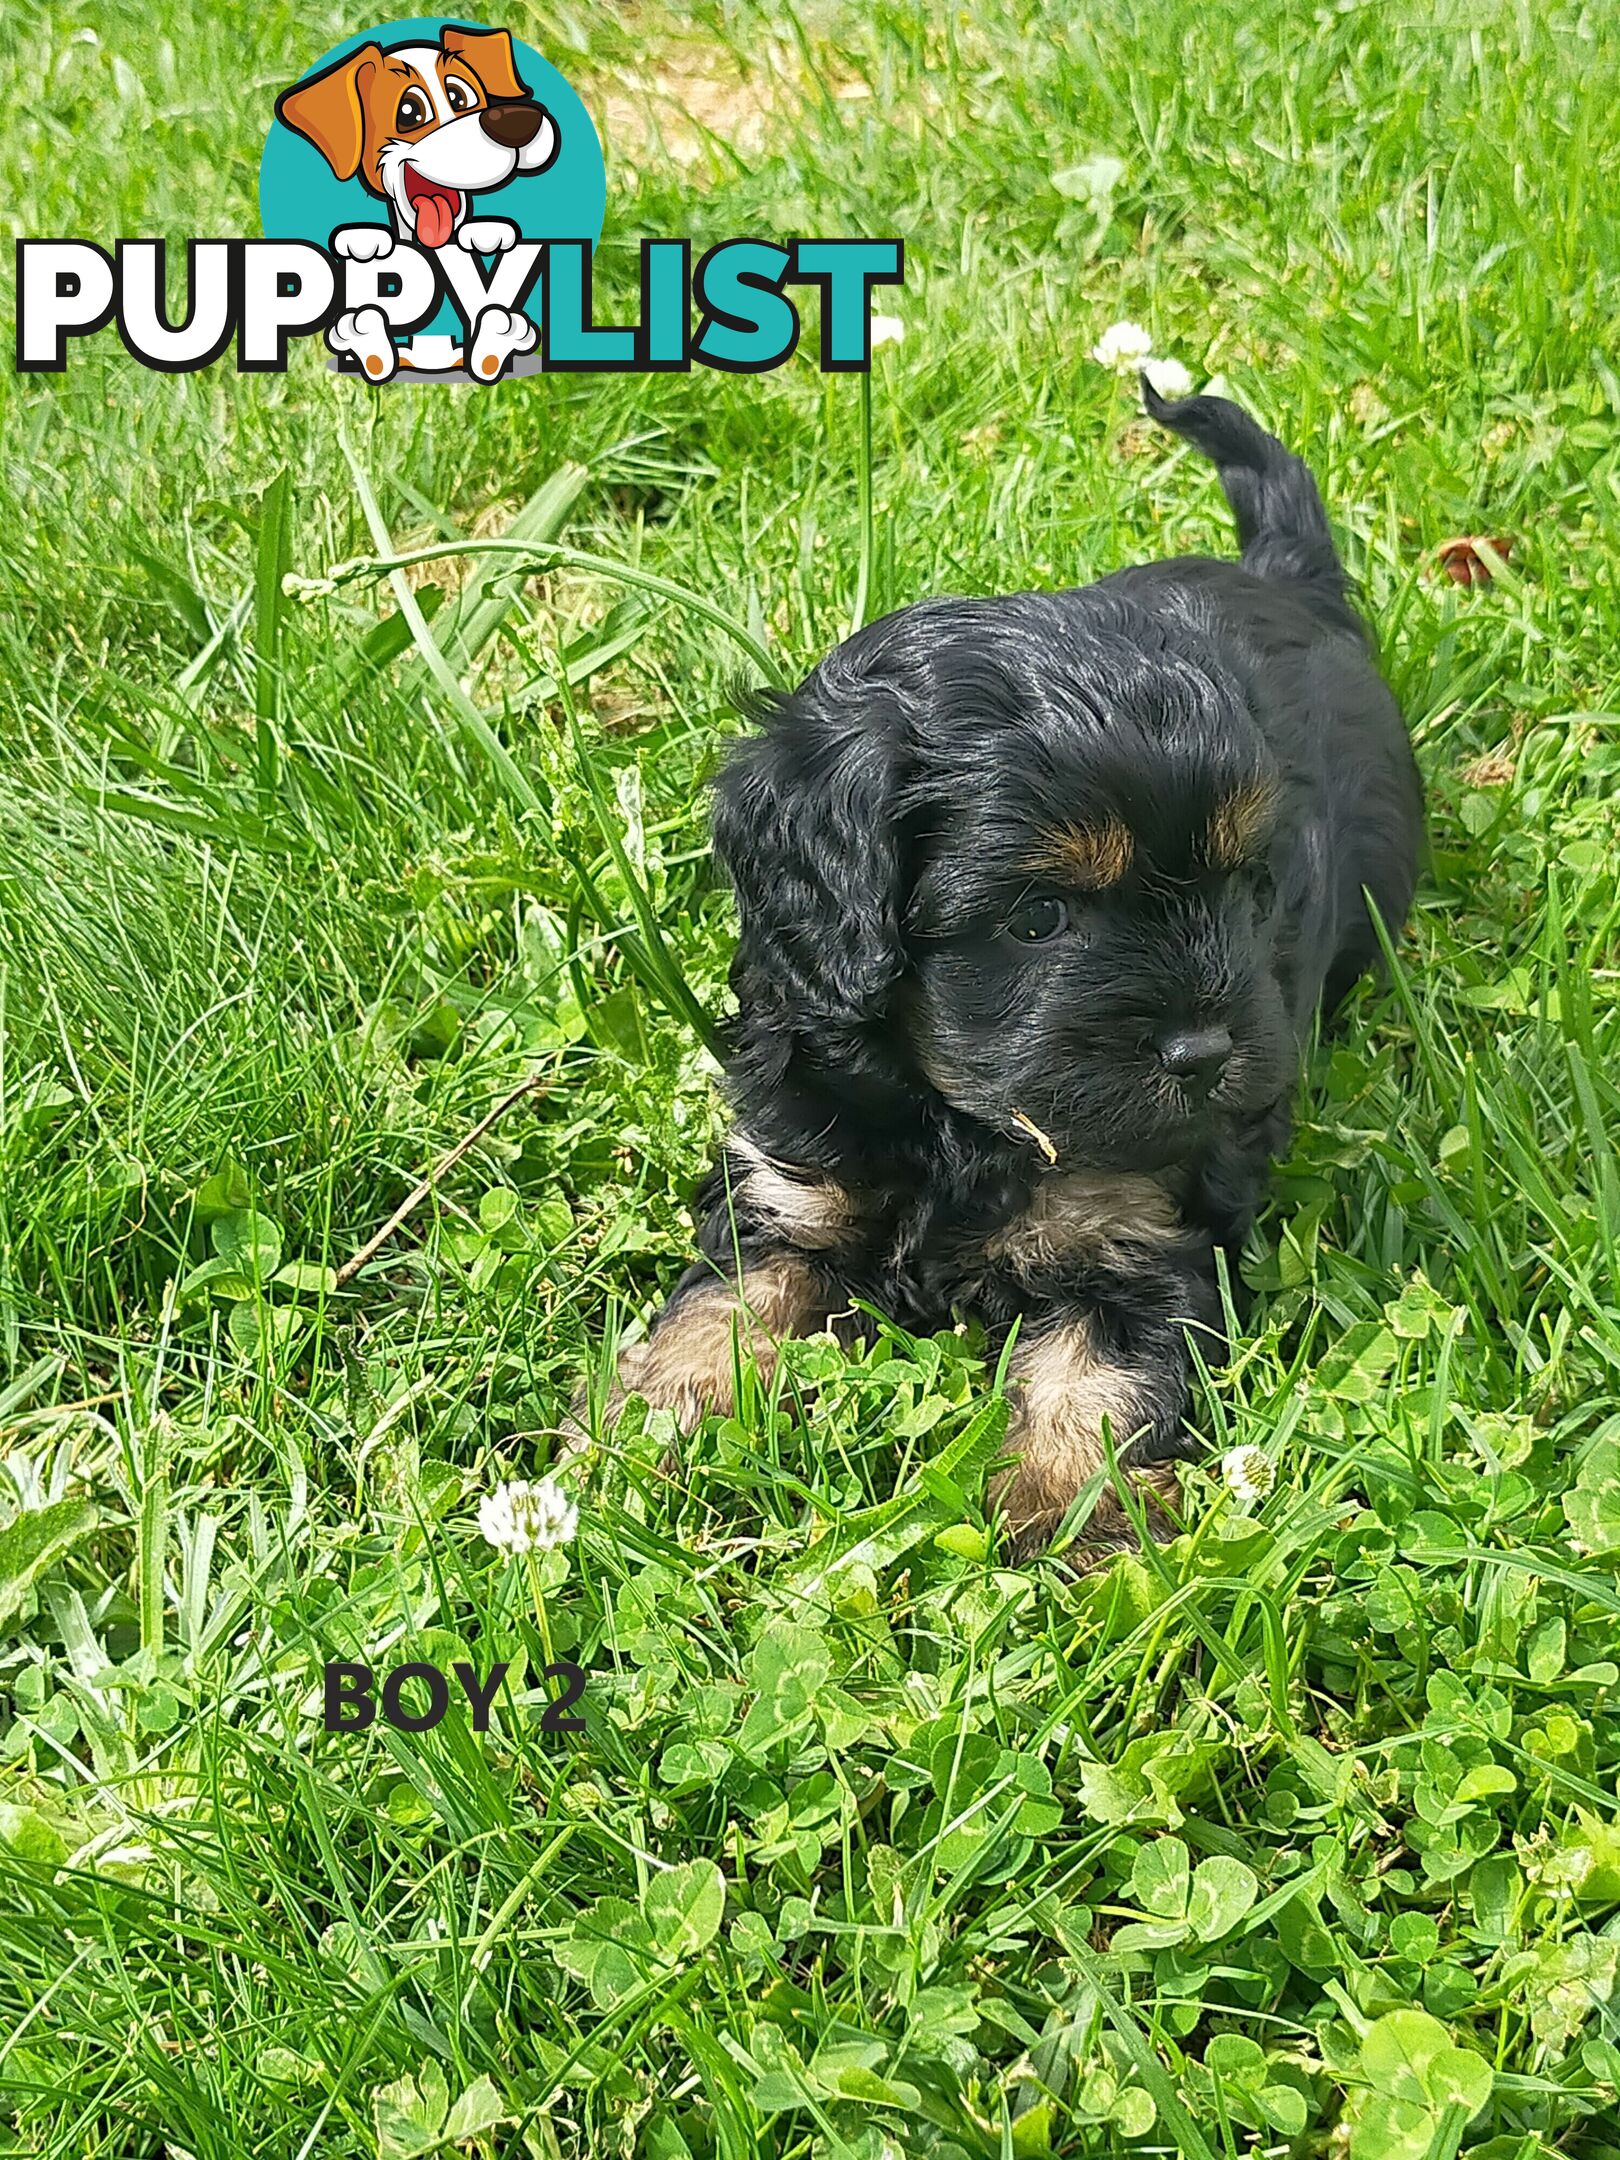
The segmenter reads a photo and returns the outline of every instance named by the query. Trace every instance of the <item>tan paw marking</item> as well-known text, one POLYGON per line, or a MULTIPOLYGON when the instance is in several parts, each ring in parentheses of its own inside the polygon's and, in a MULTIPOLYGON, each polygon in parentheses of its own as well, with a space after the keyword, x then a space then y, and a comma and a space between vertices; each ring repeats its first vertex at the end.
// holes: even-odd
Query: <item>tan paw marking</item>
MULTIPOLYGON (((1079 1318, 1017 1347, 1009 1371, 1012 1417, 1006 1446, 1021 1459, 997 1479, 990 1496, 1018 1553, 1028 1555, 1049 1541, 1078 1492, 1106 1461, 1103 1434, 1105 1419, 1117 1457, 1146 1422, 1137 1377, 1099 1351, 1090 1321, 1079 1318)), ((1081 1535, 1085 1545, 1100 1552, 1134 1543, 1130 1520, 1110 1485, 1104 1489, 1081 1535)), ((1174 1470, 1161 1465, 1132 1473, 1133 1482, 1146 1487, 1144 1498, 1174 1496, 1174 1470)))
POLYGON ((1039 1181, 1028 1207, 991 1236, 985 1245, 985 1258, 1022 1275, 1037 1276, 1057 1264, 1083 1257, 1107 1263, 1124 1248, 1164 1245, 1184 1234, 1181 1218, 1173 1200, 1157 1180, 1144 1174, 1079 1171, 1050 1173, 1039 1181))
POLYGON ((813 1333, 826 1326, 836 1307, 819 1275, 791 1255, 778 1255, 747 1267, 739 1284, 718 1278, 682 1292, 655 1320, 646 1339, 622 1352, 614 1387, 603 1407, 602 1424, 610 1425, 631 1393, 644 1397, 653 1408, 670 1408, 683 1430, 694 1426, 711 1410, 728 1414, 735 1408, 735 1364, 751 1359, 763 1380, 769 1381, 782 1337, 813 1333))

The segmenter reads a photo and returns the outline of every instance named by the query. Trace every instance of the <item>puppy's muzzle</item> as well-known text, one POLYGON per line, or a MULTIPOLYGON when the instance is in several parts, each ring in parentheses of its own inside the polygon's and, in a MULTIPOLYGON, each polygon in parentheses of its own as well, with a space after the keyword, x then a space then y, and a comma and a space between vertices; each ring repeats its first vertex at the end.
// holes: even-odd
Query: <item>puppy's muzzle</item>
POLYGON ((538 103, 518 100, 491 104, 481 113, 480 120, 483 131, 491 140, 506 149, 518 150, 532 142, 543 124, 544 115, 538 103))
POLYGON ((1226 1027, 1216 1025, 1193 1029, 1178 1029, 1159 1038, 1156 1047, 1163 1068, 1194 1095, 1206 1095, 1211 1091, 1225 1069, 1234 1048, 1232 1035, 1226 1027))

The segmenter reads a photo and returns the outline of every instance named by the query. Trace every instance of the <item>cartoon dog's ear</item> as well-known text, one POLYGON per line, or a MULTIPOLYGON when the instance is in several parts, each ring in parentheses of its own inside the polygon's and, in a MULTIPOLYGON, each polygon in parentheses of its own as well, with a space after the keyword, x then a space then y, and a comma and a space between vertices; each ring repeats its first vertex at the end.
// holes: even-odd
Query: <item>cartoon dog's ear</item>
POLYGON ((284 91, 274 103, 277 117, 316 146, 339 180, 350 180, 359 169, 364 145, 364 90, 374 69, 384 57, 375 43, 367 43, 319 74, 284 91))
POLYGON ((903 933, 905 850, 896 803, 904 759, 905 727, 900 701, 887 687, 832 678, 836 654, 797 693, 755 701, 765 732, 738 747, 718 782, 714 822, 715 848, 736 889, 741 934, 732 976, 745 1033, 760 1021, 799 1037, 814 1063, 835 1069, 866 1063, 863 1047, 873 1050, 907 960, 903 933))
POLYGON ((441 47, 447 53, 466 59, 491 100, 520 100, 529 97, 529 91, 517 74, 513 41, 507 30, 488 31, 448 26, 441 33, 441 47))

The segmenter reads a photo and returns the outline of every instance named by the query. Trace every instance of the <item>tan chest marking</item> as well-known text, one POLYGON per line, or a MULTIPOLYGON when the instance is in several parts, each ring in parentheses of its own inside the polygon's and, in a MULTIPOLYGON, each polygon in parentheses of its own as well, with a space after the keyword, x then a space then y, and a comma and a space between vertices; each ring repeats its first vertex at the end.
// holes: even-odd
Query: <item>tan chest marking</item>
POLYGON ((1143 1174, 1084 1171, 1052 1174, 1042 1178, 1027 1209, 995 1232, 985 1244, 985 1258, 1021 1274, 1037 1275, 1055 1265, 1091 1259, 1107 1264, 1132 1249, 1162 1245, 1180 1236, 1183 1226, 1175 1202, 1156 1179, 1143 1174))
POLYGON ((728 1142, 728 1154, 740 1168, 739 1188, 751 1208, 768 1227, 790 1244, 810 1251, 832 1251, 840 1245, 854 1226, 857 1212, 849 1193, 833 1180, 789 1169, 769 1157, 747 1136, 733 1132, 728 1142))

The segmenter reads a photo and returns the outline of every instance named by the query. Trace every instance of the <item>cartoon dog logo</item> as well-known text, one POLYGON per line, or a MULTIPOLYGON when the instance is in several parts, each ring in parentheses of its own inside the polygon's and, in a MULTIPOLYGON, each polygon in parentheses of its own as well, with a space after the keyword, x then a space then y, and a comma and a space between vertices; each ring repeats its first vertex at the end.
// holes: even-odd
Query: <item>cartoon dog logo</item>
MULTIPOLYGON (((359 180, 369 194, 387 203, 391 223, 342 226, 332 236, 333 252, 356 261, 379 262, 402 241, 428 251, 454 246, 479 255, 501 255, 521 238, 509 219, 473 216, 474 196, 500 188, 517 176, 542 174, 557 159, 560 137, 552 116, 521 81, 509 32, 445 25, 436 45, 417 41, 385 46, 370 41, 279 95, 274 109, 280 121, 314 145, 340 181, 359 180)), ((512 358, 535 347, 535 324, 519 311, 492 305, 480 310, 465 350, 444 335, 418 337, 397 348, 381 308, 346 310, 326 333, 331 350, 353 358, 372 382, 388 380, 399 366, 439 371, 461 367, 486 382, 503 372, 512 358)))

